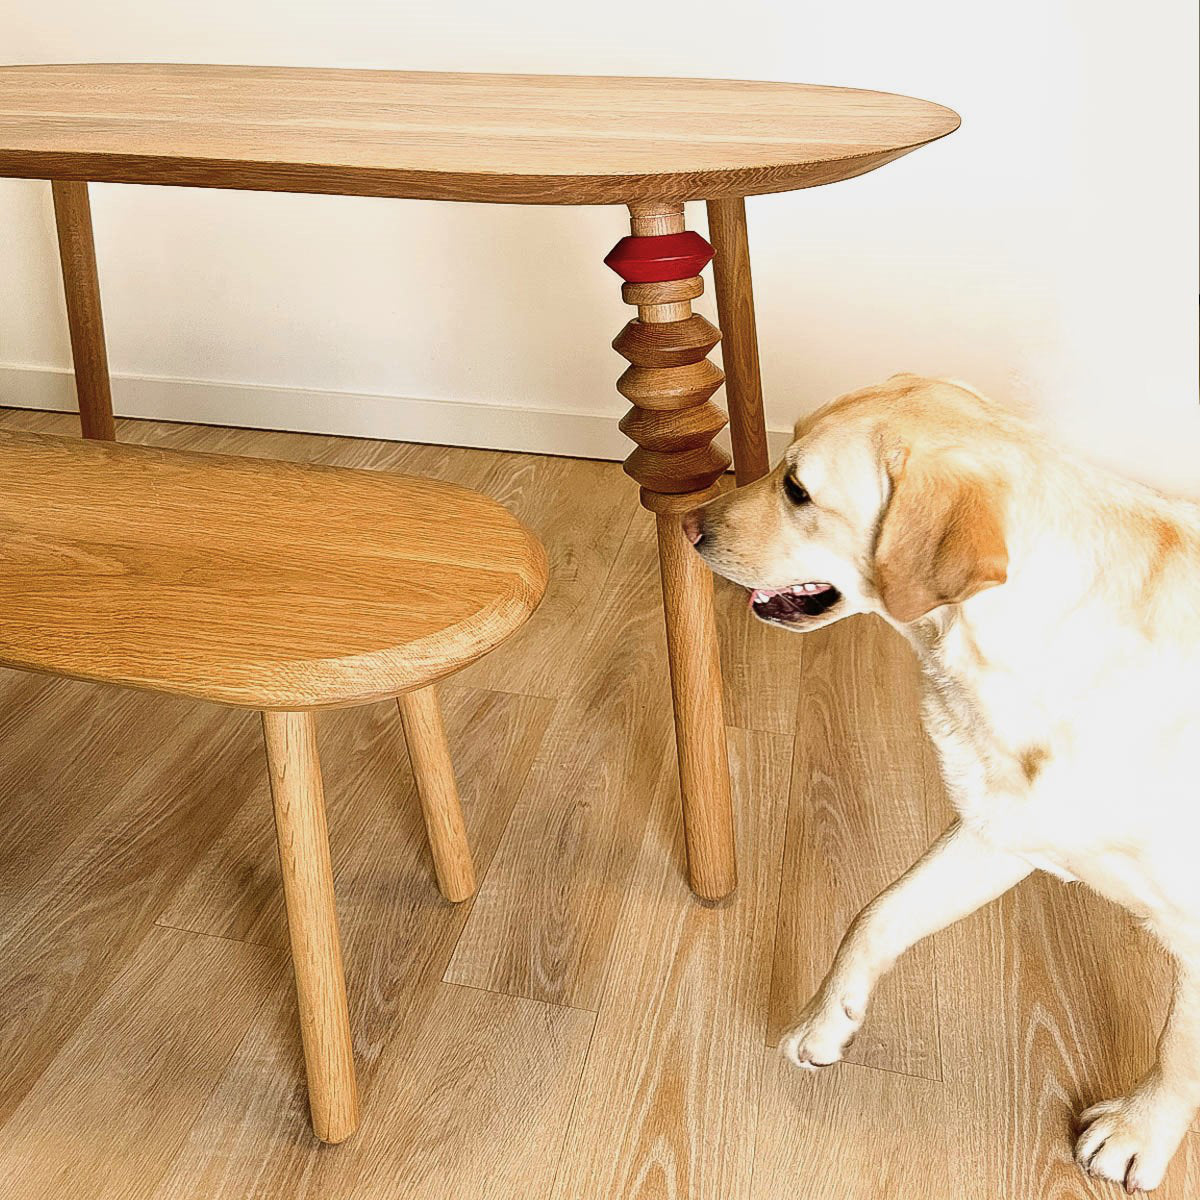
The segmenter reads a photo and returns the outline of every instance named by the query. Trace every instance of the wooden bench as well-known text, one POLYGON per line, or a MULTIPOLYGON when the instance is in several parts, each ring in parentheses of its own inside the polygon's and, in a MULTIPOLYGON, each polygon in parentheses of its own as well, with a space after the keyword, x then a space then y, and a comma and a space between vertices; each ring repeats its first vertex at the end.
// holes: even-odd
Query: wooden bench
POLYGON ((283 881, 314 1132, 326 1142, 341 1142, 357 1128, 358 1106, 313 711, 397 697, 441 891, 454 902, 474 892, 473 868, 433 683, 496 647, 527 619, 544 593, 547 566, 540 543, 499 504, 457 486, 400 475, 0 432, 0 665, 143 688, 261 710, 283 881))

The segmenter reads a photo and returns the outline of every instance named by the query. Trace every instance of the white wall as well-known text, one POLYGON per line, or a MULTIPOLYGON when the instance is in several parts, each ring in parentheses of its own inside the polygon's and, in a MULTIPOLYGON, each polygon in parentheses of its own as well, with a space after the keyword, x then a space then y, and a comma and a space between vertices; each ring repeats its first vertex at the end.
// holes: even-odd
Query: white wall
MULTIPOLYGON (((1150 0, 1136 7, 1083 0, 1014 0, 1000 7, 952 0, 692 3, 443 0, 439 4, 370 0, 211 0, 203 5, 144 0, 5 0, 0 11, 0 61, 146 60, 751 77, 864 86, 925 96, 958 109, 964 126, 948 139, 856 181, 748 202, 770 425, 778 430, 824 399, 902 369, 960 376, 995 394, 1018 394, 1077 445, 1160 485, 1200 496, 1200 413, 1196 391, 1196 10, 1183 0, 1150 0)), ((601 257, 626 228, 622 209, 530 209, 97 185, 92 200, 119 411, 621 456, 627 447, 614 425, 624 406, 611 386, 622 365, 607 344, 629 314, 601 257)), ((0 180, 0 403, 65 404, 69 361, 47 184, 0 180)))

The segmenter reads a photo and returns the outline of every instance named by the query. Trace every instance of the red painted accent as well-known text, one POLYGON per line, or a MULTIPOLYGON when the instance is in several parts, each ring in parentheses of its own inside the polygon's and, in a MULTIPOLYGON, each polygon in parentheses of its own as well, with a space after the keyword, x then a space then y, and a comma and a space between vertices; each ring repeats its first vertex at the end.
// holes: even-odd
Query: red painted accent
POLYGON ((627 236, 621 239, 603 261, 626 282, 663 282, 689 278, 698 275, 714 256, 714 248, 696 231, 686 231, 678 233, 652 236, 627 236))

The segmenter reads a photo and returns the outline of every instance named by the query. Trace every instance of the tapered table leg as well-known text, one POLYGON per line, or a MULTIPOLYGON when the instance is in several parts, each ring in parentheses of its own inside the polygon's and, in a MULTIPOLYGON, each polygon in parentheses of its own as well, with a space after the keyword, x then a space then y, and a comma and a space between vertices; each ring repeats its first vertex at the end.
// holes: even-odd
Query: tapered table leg
POLYGON ((737 484, 741 487, 769 473, 769 454, 766 433, 744 198, 736 197, 707 201, 709 233, 715 251, 713 273, 726 379, 726 396, 737 484))
POLYGON ((631 204, 631 235, 620 242, 605 260, 624 280, 623 299, 638 307, 638 318, 629 322, 612 344, 630 363, 617 388, 633 405, 620 427, 637 444, 624 470, 640 483, 642 504, 656 513, 689 877, 692 890, 705 899, 720 899, 734 890, 737 881, 731 798, 711 576, 680 528, 682 514, 716 495, 716 482, 730 465, 729 457, 711 443, 727 420, 710 399, 724 379, 721 371, 706 356, 720 339, 720 332, 701 316, 692 313, 690 301, 702 292, 701 270, 712 257, 712 249, 699 234, 685 232, 682 203, 631 204))
POLYGON ((87 182, 52 181, 52 190, 68 319, 81 428, 84 437, 115 441, 109 377, 87 182))

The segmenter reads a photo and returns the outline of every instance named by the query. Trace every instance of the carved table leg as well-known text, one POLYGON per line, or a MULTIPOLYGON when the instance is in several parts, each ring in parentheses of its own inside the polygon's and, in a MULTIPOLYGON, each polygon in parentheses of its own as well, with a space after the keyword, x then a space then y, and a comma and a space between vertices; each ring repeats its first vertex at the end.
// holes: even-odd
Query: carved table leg
POLYGON ((656 513, 690 885, 696 894, 707 899, 721 899, 736 888, 736 867, 729 776, 711 576, 682 531, 681 515, 716 495, 716 482, 731 464, 728 456, 711 442, 727 421, 723 412, 709 401, 724 379, 721 371, 705 357, 720 339, 720 332, 701 316, 692 313, 690 301, 703 291, 700 272, 712 256, 712 248, 695 232, 685 232, 682 203, 630 204, 632 236, 622 239, 604 261, 625 280, 623 298, 638 307, 638 318, 629 322, 612 344, 631 363, 616 386, 634 405, 619 426, 637 445, 624 468, 641 486, 642 505, 656 513))

